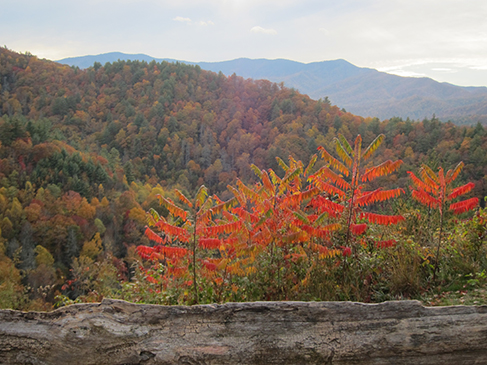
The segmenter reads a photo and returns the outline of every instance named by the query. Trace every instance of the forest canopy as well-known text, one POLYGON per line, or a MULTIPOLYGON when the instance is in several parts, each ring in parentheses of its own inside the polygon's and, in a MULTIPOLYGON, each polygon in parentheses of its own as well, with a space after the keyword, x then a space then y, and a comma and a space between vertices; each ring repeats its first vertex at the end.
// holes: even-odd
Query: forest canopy
MULTIPOLYGON (((333 149, 335 138, 341 135, 350 142, 360 135, 366 147, 381 133, 385 139, 370 164, 400 159, 403 163, 391 178, 370 182, 370 188, 400 188, 410 195, 408 171, 416 171, 424 164, 436 171, 443 166, 448 169, 462 161, 465 165, 457 184, 474 183, 471 195, 483 201, 487 187, 487 133, 481 124, 460 127, 433 117, 419 121, 394 118, 382 121, 353 115, 324 100, 314 100, 284 85, 203 71, 200 67, 182 64, 130 61, 101 64, 83 70, 0 48, 0 264, 10 272, 0 274, 0 287, 11 294, 2 306, 20 307, 33 306, 49 308, 60 294, 73 299, 90 292, 96 292, 103 296, 107 287, 94 287, 93 278, 105 277, 105 283, 129 280, 133 274, 131 266, 138 258, 134 247, 151 244, 144 234, 148 211, 152 208, 163 216, 168 216, 167 208, 159 204, 158 195, 171 196, 174 188, 191 197, 204 184, 210 195, 217 194, 223 201, 234 197, 227 186, 236 186, 238 181, 250 185, 259 181, 251 165, 261 170, 271 169, 284 177, 278 158, 286 161, 289 156, 307 166, 320 146, 328 150, 333 149), (84 270, 90 267, 98 272, 87 274, 84 270)), ((326 162, 319 160, 316 169, 324 166, 326 162)))

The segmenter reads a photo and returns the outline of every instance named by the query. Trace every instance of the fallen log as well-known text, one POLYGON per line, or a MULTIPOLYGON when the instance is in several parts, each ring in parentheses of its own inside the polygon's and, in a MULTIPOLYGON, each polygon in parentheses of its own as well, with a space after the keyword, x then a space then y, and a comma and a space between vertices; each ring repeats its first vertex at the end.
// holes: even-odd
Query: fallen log
POLYGON ((50 312, 27 312, 0 310, 0 363, 11 364, 220 364, 463 364, 487 363, 487 306, 424 307, 417 301, 398 301, 370 304, 347 302, 275 302, 229 303, 220 305, 166 306, 132 304, 124 301, 105 299, 101 303, 72 305, 50 312))

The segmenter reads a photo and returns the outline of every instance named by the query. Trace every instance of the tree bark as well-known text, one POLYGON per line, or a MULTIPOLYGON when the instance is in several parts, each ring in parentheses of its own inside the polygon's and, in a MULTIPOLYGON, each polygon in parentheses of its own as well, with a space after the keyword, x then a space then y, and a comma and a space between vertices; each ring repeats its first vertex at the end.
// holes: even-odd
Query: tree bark
POLYGON ((346 302, 277 302, 231 303, 221 305, 171 306, 141 305, 106 299, 102 303, 73 305, 50 312, 23 312, 7 310, 0 310, 0 363, 11 364, 217 364, 457 364, 487 363, 487 306, 423 307, 418 301, 404 301, 369 304, 346 302))

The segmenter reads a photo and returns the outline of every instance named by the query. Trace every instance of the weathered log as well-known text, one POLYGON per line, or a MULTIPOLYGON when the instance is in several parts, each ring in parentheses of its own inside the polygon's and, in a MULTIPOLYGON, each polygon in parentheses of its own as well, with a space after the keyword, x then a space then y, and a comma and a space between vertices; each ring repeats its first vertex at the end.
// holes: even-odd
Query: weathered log
POLYGON ((345 302, 276 302, 230 303, 221 305, 177 306, 142 305, 106 299, 101 303, 73 305, 50 312, 27 312, 0 310, 0 363, 6 364, 269 364, 487 364, 487 306, 423 307, 418 301, 402 301, 368 304, 345 302))

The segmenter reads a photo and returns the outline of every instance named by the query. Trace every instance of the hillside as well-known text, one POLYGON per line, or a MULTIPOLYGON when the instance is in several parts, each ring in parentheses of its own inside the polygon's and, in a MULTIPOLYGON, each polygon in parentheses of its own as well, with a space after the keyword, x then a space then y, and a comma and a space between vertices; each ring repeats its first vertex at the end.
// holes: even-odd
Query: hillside
MULTIPOLYGON (((294 90, 266 80, 247 80, 235 75, 228 77, 191 65, 163 62, 122 61, 96 65, 83 70, 0 48, 0 230, 0 307, 48 309, 55 303, 67 303, 71 300, 95 301, 105 296, 121 295, 122 285, 138 275, 140 280, 148 276, 137 268, 136 246, 151 243, 144 234, 147 218, 146 212, 152 208, 161 216, 167 216, 169 210, 160 204, 158 194, 178 199, 173 192, 174 187, 191 197, 202 184, 224 201, 234 196, 227 187, 236 185, 238 180, 253 187, 257 179, 251 164, 265 170, 272 168, 280 177, 284 173, 276 157, 288 161, 289 155, 307 165, 320 145, 334 152, 334 139, 340 134, 351 141, 360 133, 366 146, 382 132, 386 138, 371 163, 402 159, 404 163, 391 179, 371 182, 369 188, 405 188, 405 195, 410 182, 406 171, 417 171, 422 163, 450 168, 462 161, 466 164, 457 183, 474 182, 473 195, 482 199, 487 193, 487 133, 480 123, 473 127, 459 127, 433 118, 417 122, 395 118, 383 121, 356 116, 326 101, 316 101, 294 90)), ((159 300, 152 290, 141 293, 134 291, 123 294, 138 300, 159 300)), ((266 291, 265 287, 252 299, 281 298, 282 290, 266 291)), ((402 202, 390 209, 415 209, 411 202, 402 202)), ((179 296, 164 296, 168 303, 179 302, 179 296)), ((242 298, 249 298, 249 292, 242 291, 242 298)), ((333 292, 329 298, 344 298, 333 292)), ((344 277, 337 270, 337 278, 344 277)), ((316 167, 324 166, 321 160, 316 167)))
MULTIPOLYGON (((409 78, 392 75, 367 68, 359 68, 344 60, 327 61, 305 64, 293 61, 279 59, 275 60, 241 58, 235 60, 220 62, 181 62, 198 65, 203 69, 222 73, 228 76, 235 74, 244 78, 265 79, 278 83, 283 82, 288 87, 292 87, 316 100, 327 96, 331 102, 357 115, 376 117, 383 119, 394 117, 417 119, 429 118, 434 115, 443 121, 451 120, 457 124, 474 124, 478 122, 487 123, 487 87, 461 87, 445 83, 440 83, 428 78, 409 78)), ((149 61, 155 58, 145 55, 129 55, 121 53, 109 53, 96 56, 88 56, 65 59, 58 62, 85 68, 91 66, 96 62, 105 63, 119 60, 140 60, 149 61)), ((175 61, 167 59, 154 59, 158 61, 175 61)))

